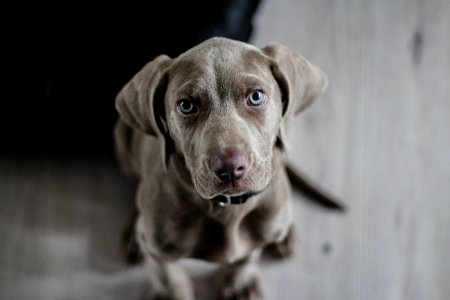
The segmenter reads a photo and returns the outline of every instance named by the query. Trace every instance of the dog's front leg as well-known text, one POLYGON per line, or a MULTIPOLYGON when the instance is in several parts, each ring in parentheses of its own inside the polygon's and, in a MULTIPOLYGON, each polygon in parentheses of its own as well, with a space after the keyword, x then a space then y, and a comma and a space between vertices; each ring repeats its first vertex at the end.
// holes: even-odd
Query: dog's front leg
POLYGON ((151 251, 148 243, 147 242, 143 224, 144 224, 142 216, 137 221, 136 225, 137 237, 137 241, 141 250, 142 250, 144 260, 150 276, 149 285, 146 290, 145 299, 156 300, 194 300, 194 294, 191 280, 185 271, 174 261, 169 261, 163 258, 163 256, 155 254, 156 251, 151 251))
POLYGON ((150 284, 146 292, 145 299, 156 300, 194 300, 193 290, 191 281, 184 269, 183 269, 174 262, 169 262, 153 257, 145 257, 145 262, 146 266, 150 272, 150 284))
POLYGON ((219 269, 219 277, 220 295, 221 299, 232 300, 254 300, 263 299, 263 292, 261 286, 258 266, 257 266, 261 253, 261 249, 256 249, 247 257, 234 263, 225 265, 219 269))

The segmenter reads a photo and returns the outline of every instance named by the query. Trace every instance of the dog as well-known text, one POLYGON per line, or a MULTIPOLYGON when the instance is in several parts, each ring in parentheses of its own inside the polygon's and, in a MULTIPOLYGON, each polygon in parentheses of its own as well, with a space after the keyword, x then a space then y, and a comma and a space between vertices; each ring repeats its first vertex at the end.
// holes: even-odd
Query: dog
POLYGON ((289 135, 292 118, 302 112, 321 95, 328 85, 325 73, 290 48, 274 43, 261 49, 249 44, 224 38, 211 38, 173 59, 162 54, 150 62, 128 82, 116 97, 116 107, 120 116, 115 128, 116 153, 121 167, 126 173, 138 179, 136 202, 138 213, 133 229, 135 239, 150 271, 149 299, 195 299, 190 279, 175 262, 181 258, 194 258, 219 263, 219 299, 263 299, 263 290, 258 273, 257 262, 262 251, 285 258, 294 252, 295 239, 291 203, 291 186, 287 175, 293 171, 286 167, 285 158, 289 152, 289 135))

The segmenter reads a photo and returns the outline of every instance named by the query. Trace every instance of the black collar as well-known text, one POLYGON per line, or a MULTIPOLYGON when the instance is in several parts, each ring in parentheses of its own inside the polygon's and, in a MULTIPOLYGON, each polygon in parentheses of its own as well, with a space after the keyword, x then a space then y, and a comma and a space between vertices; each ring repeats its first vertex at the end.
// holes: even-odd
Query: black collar
POLYGON ((246 202, 249 198, 262 192, 262 191, 258 192, 248 192, 239 196, 230 197, 228 196, 220 195, 213 198, 210 200, 217 204, 221 206, 226 206, 230 204, 241 204, 246 203, 246 202))

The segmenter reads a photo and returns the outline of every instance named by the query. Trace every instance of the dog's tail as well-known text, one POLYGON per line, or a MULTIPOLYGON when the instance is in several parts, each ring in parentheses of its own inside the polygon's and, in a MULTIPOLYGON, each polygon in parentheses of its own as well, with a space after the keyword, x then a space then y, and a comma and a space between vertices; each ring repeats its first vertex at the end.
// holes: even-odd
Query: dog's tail
POLYGON ((287 174, 292 185, 294 189, 305 196, 309 200, 317 204, 326 208, 343 212, 345 211, 345 207, 340 201, 336 200, 318 187, 316 186, 299 171, 293 167, 292 163, 286 163, 285 166, 287 174))

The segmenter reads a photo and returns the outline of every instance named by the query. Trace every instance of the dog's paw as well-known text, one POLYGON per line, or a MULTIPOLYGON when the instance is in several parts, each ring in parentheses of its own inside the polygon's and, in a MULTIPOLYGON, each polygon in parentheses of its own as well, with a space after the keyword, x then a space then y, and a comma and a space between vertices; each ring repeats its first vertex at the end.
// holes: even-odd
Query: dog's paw
POLYGON ((260 300, 264 299, 258 268, 255 263, 250 258, 219 269, 218 275, 219 293, 220 293, 219 298, 225 300, 260 300))
POLYGON ((260 281, 259 277, 253 277, 250 281, 246 283, 241 285, 239 284, 235 284, 222 287, 221 294, 221 300, 260 300, 264 299, 260 281))
POLYGON ((293 226, 291 226, 288 232, 286 237, 281 242, 268 244, 263 251, 264 256, 275 259, 285 259, 291 257, 295 254, 297 247, 297 237, 293 226))

